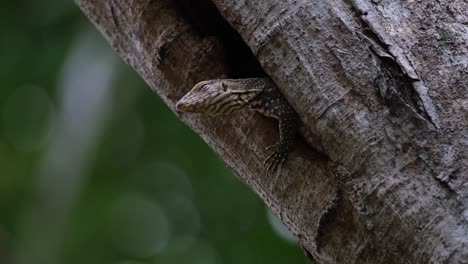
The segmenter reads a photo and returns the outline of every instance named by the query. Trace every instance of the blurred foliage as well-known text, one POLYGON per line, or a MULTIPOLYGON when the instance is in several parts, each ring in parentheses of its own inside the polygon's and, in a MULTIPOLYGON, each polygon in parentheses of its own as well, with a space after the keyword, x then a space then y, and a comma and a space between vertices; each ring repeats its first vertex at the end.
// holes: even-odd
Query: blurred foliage
POLYGON ((270 223, 267 209, 255 195, 226 169, 224 165, 199 137, 183 124, 128 66, 122 63, 72 2, 59 0, 29 1, 4 1, 0 10, 0 78, 0 263, 208 263, 307 263, 296 243, 283 239, 270 223), (96 94, 104 82, 95 76, 105 75, 106 70, 111 71, 108 93, 96 94), (107 64, 98 62, 88 67, 88 58, 100 57, 102 53, 109 53, 111 58, 103 57, 107 64), (96 97, 97 104, 87 102, 96 97))

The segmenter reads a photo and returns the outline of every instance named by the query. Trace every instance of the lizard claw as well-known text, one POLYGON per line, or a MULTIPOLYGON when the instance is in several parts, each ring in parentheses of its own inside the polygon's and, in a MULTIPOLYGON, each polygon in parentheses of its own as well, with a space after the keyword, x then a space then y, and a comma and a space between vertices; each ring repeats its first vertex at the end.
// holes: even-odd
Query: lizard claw
POLYGON ((280 150, 278 146, 277 145, 273 145, 267 148, 268 149, 275 147, 276 149, 273 154, 270 155, 264 162, 268 174, 271 175, 280 170, 282 166, 286 159, 286 154, 280 150))

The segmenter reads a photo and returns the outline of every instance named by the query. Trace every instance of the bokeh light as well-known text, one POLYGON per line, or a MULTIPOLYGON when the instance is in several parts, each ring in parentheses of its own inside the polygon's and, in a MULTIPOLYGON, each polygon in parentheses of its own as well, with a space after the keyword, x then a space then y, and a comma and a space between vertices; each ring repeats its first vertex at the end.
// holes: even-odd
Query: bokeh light
POLYGON ((160 206, 153 200, 137 194, 128 194, 121 197, 113 204, 108 213, 108 219, 109 233, 113 244, 118 251, 123 255, 138 258, 146 258, 162 252, 168 243, 171 235, 171 227, 166 214, 160 206))

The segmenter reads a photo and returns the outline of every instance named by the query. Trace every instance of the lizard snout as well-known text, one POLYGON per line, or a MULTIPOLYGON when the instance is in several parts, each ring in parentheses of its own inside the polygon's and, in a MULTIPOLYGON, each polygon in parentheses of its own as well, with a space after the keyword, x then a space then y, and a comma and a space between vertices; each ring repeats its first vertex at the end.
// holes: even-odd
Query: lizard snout
POLYGON ((181 100, 177 102, 176 106, 176 110, 180 112, 183 112, 187 110, 187 106, 188 106, 186 103, 181 100))
POLYGON ((176 103, 176 110, 179 112, 191 112, 195 109, 193 109, 194 105, 190 100, 189 98, 183 97, 176 103))

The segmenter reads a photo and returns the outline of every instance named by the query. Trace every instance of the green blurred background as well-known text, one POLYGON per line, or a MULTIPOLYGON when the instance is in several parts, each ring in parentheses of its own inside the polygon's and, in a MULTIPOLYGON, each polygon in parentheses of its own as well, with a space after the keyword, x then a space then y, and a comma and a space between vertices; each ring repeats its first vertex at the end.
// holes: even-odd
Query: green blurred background
POLYGON ((126 264, 151 263, 308 263, 292 237, 254 194, 226 169, 223 163, 196 134, 181 122, 129 67, 122 62, 72 2, 60 0, 25 0, 21 1, 3 1, 0 11, 0 95, 0 263, 48 264, 59 263, 113 263, 126 264))

